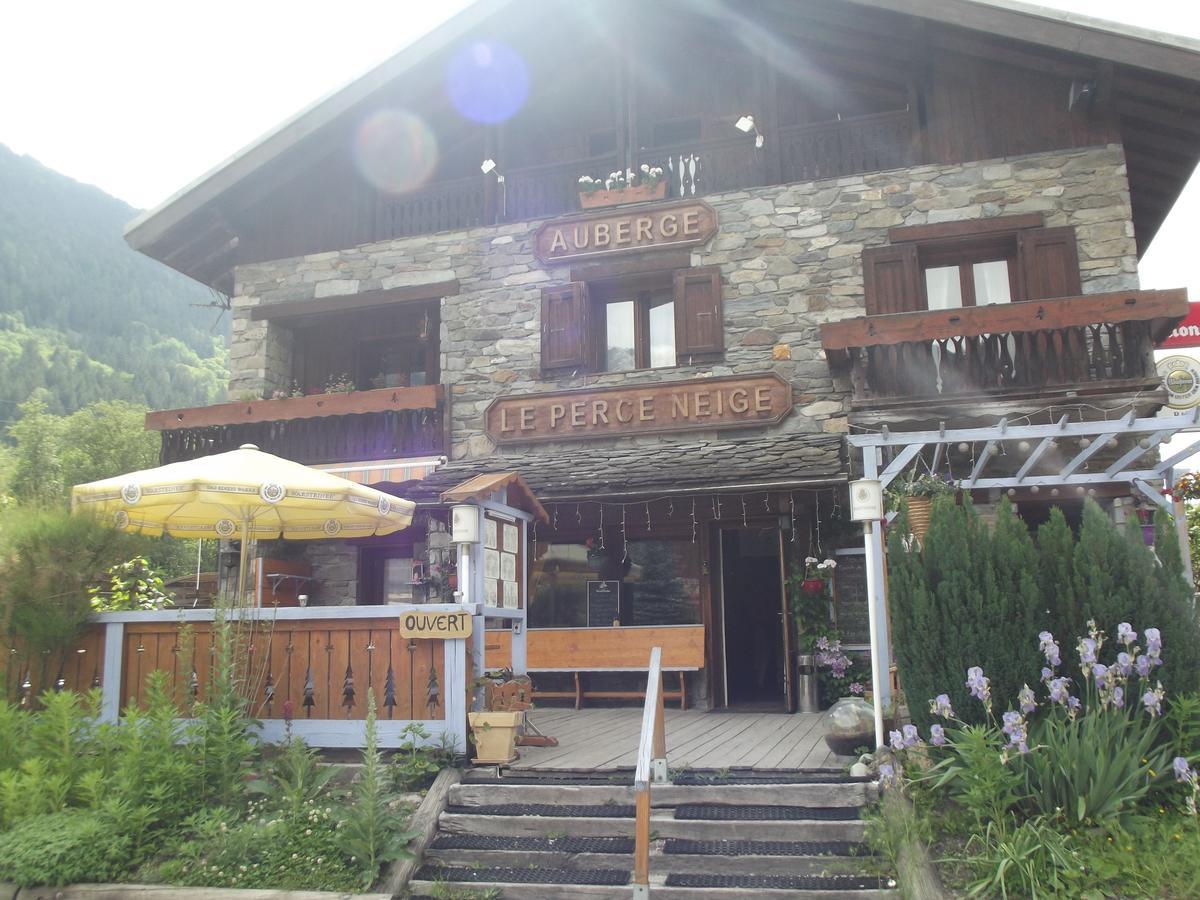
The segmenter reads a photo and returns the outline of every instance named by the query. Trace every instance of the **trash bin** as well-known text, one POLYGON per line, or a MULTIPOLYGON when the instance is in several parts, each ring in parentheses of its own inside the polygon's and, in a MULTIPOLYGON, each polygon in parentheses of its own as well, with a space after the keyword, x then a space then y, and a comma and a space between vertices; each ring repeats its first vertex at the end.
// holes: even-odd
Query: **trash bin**
POLYGON ((812 654, 802 654, 797 657, 797 668, 798 672, 797 683, 798 705, 800 713, 814 713, 819 711, 819 685, 815 659, 812 654))

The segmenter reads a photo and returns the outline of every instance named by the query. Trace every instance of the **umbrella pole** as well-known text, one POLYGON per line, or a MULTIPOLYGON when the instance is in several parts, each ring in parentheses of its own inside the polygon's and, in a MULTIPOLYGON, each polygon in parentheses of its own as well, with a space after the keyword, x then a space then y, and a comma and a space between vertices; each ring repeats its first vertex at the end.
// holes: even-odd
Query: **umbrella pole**
POLYGON ((250 520, 248 515, 244 515, 242 521, 242 538, 240 548, 238 587, 239 585, 238 600, 238 606, 249 606, 247 594, 247 571, 250 520))

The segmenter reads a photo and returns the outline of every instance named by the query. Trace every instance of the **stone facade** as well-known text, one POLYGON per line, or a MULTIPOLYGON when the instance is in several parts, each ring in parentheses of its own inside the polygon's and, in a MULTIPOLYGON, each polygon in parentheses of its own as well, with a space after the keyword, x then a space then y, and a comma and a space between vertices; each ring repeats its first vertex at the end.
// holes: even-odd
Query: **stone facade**
MULTIPOLYGON (((544 380, 540 372, 540 286, 569 281, 569 265, 544 266, 532 255, 531 240, 539 221, 414 237, 239 268, 236 273, 230 395, 285 388, 291 376, 291 341, 286 327, 249 319, 254 305, 344 295, 458 278, 461 293, 443 299, 441 307, 441 377, 452 397, 452 455, 456 459, 491 455, 496 448, 482 431, 483 411, 495 397, 577 387, 773 371, 793 382, 798 412, 777 427, 797 435, 846 432, 850 384, 831 376, 820 345, 820 324, 862 314, 864 307, 861 255, 864 248, 886 244, 889 227, 1040 212, 1049 226, 1075 226, 1085 293, 1137 288, 1136 252, 1123 150, 1115 145, 945 166, 925 166, 704 197, 718 211, 719 231, 709 244, 691 252, 694 266, 720 265, 724 287, 726 350, 722 362, 619 374, 600 374, 544 380)), ((671 435, 637 438, 648 446, 671 442, 671 435)), ((538 452, 563 453, 566 445, 546 444, 538 452)))

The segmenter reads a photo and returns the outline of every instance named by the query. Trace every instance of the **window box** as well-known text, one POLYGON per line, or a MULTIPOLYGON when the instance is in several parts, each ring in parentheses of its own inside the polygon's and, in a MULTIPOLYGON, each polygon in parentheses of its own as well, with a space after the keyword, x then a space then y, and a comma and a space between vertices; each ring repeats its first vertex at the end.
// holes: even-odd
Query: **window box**
POLYGON ((586 192, 579 192, 580 208, 585 209, 652 201, 665 198, 667 185, 665 179, 660 179, 656 184, 586 192))

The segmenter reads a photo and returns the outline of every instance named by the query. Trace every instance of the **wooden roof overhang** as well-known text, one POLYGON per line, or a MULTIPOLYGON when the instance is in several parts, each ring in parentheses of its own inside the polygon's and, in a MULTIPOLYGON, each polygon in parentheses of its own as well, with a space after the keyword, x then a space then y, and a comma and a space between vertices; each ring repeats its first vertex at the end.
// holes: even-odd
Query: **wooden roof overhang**
MULTIPOLYGON (((1004 0, 765 0, 753 18, 732 6, 713 6, 705 14, 757 50, 764 42, 800 67, 800 76, 819 79, 824 69, 851 74, 863 88, 891 94, 919 83, 931 48, 1004 62, 1018 69, 1045 72, 1091 83, 1097 110, 1116 118, 1124 145, 1139 254, 1145 251, 1200 159, 1200 42, 1004 0), (803 41, 804 53, 788 52, 787 41, 803 41)), ((510 34, 542 22, 536 6, 516 0, 480 0, 354 82, 304 110, 129 225, 125 237, 130 246, 220 290, 233 293, 232 267, 255 260, 242 232, 254 229, 253 207, 319 167, 337 145, 335 136, 401 83, 413 87, 456 42, 485 28, 510 34)))
POLYGON ((549 522, 549 515, 520 474, 515 472, 500 472, 476 475, 442 493, 439 499, 442 504, 448 504, 488 500, 501 491, 507 491, 507 505, 533 515, 538 521, 549 522))

